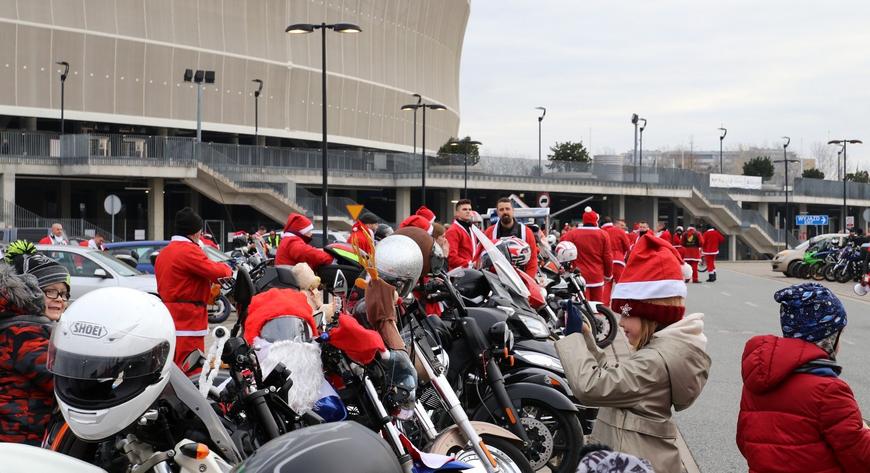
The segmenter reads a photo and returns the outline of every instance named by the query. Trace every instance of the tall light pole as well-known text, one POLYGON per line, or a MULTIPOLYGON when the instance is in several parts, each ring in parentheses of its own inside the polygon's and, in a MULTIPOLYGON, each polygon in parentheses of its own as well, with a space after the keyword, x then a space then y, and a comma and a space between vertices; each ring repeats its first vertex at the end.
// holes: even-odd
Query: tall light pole
POLYGON ((539 148, 538 152, 539 156, 539 176, 543 176, 542 157, 542 122, 546 114, 546 107, 536 107, 535 110, 541 110, 542 112, 538 119, 538 140, 539 148))
POLYGON ((634 126, 634 150, 633 155, 632 164, 634 168, 634 181, 637 182, 638 174, 637 164, 638 150, 638 122, 640 117, 636 114, 632 114, 631 122, 634 126))
MULTIPOLYGON (((413 115, 413 150, 412 157, 416 158, 416 149, 417 127, 417 108, 413 108, 413 115)), ((417 99, 416 104, 419 108, 422 102, 422 96, 416 93, 411 95, 417 99)))
POLYGON ((789 178, 788 172, 790 163, 801 162, 796 159, 788 159, 787 154, 787 148, 790 143, 790 137, 785 136, 781 138, 785 140, 783 147, 783 159, 774 161, 775 162, 783 162, 784 166, 784 175, 785 183, 784 187, 785 191, 785 219, 786 241, 786 247, 790 247, 789 238, 791 235, 791 227, 789 195, 789 178))
POLYGON ((464 145, 464 185, 462 198, 467 198, 468 185, 468 160, 469 148, 472 146, 480 146, 482 143, 478 141, 471 140, 470 137, 466 137, 466 138, 460 141, 456 140, 452 140, 449 145, 454 147, 464 145))
POLYGON ((727 129, 723 127, 718 128, 722 133, 719 138, 720 140, 720 151, 719 155, 720 159, 720 173, 724 174, 723 159, 723 141, 727 134, 727 129))
POLYGON ((644 118, 639 118, 638 121, 644 123, 638 127, 639 135, 639 141, 638 162, 638 166, 640 169, 639 173, 640 181, 642 181, 642 153, 643 147, 642 149, 643 132, 647 124, 647 120, 644 118))
POLYGON ((845 234, 847 229, 846 224, 846 220, 848 211, 847 204, 847 168, 846 164, 847 154, 846 152, 847 144, 863 144, 862 140, 852 139, 845 139, 841 140, 832 140, 827 143, 830 144, 842 145, 843 165, 842 167, 843 171, 843 196, 842 219, 842 229, 845 234))
POLYGON ((213 84, 215 81, 215 72, 210 70, 199 70, 185 69, 183 80, 186 82, 191 82, 196 84, 197 92, 197 101, 196 110, 197 124, 196 139, 197 143, 201 143, 202 123, 202 110, 201 106, 202 100, 203 84, 213 84))
POLYGON ((65 119, 64 115, 65 109, 65 80, 67 79, 69 70, 69 63, 65 61, 59 61, 55 64, 62 66, 64 68, 60 75, 61 89, 61 135, 65 134, 65 119))
POLYGON ((292 24, 285 29, 285 33, 292 34, 304 34, 311 33, 316 29, 320 29, 322 33, 321 37, 322 53, 321 57, 322 61, 322 82, 322 185, 322 237, 323 247, 328 241, 328 152, 327 129, 327 99, 326 48, 326 31, 330 29, 339 33, 358 33, 362 31, 359 26, 348 23, 342 23, 328 24, 324 22, 319 24, 292 24))
POLYGON ((422 167, 421 190, 421 195, 422 205, 426 205, 426 151, 426 110, 446 110, 446 106, 432 103, 424 103, 419 99, 419 103, 413 104, 403 105, 400 110, 407 111, 415 111, 415 115, 418 108, 422 108, 422 167))
POLYGON ((260 95, 263 88, 263 81, 259 79, 254 79, 251 81, 257 84, 257 88, 254 92, 255 112, 255 135, 254 144, 258 146, 258 100, 260 95))

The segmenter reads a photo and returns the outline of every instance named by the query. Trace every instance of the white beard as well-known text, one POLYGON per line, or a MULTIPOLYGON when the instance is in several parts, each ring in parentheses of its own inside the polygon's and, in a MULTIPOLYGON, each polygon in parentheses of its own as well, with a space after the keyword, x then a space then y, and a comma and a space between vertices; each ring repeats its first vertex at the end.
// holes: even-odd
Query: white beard
POLYGON ((280 363, 290 370, 293 383, 288 395, 288 405, 296 412, 300 414, 311 410, 316 401, 320 399, 320 388, 325 379, 320 355, 321 351, 318 344, 287 340, 271 343, 256 336, 254 342, 264 379, 280 363))

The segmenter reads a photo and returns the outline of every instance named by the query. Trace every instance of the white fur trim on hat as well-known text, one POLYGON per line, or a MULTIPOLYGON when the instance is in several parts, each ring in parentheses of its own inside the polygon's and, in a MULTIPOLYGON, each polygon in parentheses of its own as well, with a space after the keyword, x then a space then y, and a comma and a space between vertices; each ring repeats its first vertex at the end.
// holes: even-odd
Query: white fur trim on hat
POLYGON ((691 278, 693 274, 693 270, 689 264, 684 262, 681 267, 683 276, 687 280, 691 278))
POLYGON ((657 280, 653 281, 621 282, 617 283, 611 295, 612 299, 624 299, 639 300, 654 299, 678 296, 686 298, 687 294, 686 284, 682 280, 678 281, 674 280, 657 280))

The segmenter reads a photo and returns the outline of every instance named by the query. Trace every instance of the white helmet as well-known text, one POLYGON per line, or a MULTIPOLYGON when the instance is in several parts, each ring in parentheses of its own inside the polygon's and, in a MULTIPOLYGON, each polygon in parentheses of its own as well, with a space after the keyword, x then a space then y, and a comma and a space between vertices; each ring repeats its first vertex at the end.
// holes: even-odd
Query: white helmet
POLYGON ((175 348, 175 333, 173 321, 167 309, 156 296, 128 288, 112 287, 95 290, 83 296, 70 306, 54 330, 50 341, 47 366, 54 375, 54 390, 61 411, 70 428, 76 436, 85 440, 101 440, 120 432, 141 416, 158 398, 168 382, 175 348))
POLYGON ((422 273, 424 264, 423 255, 417 243, 411 238, 402 234, 392 234, 377 243, 375 250, 375 258, 376 268, 381 278, 394 286, 401 297, 406 297, 411 292, 422 273))
POLYGON ((563 241, 558 243, 555 250, 556 258, 560 263, 564 263, 574 261, 578 255, 578 251, 576 247, 573 242, 567 241, 563 241))
POLYGON ((556 235, 551 233, 547 235, 547 242, 550 247, 556 245, 558 240, 556 235))

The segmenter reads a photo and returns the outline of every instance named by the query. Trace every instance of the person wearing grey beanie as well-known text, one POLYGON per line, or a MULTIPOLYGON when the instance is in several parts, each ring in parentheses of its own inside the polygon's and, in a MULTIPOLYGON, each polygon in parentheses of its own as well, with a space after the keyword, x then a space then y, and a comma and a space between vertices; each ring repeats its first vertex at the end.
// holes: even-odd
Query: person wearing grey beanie
POLYGON ((20 273, 34 276, 44 295, 46 317, 53 321, 58 321, 65 309, 70 296, 70 273, 66 268, 54 260, 41 254, 34 254, 20 258, 16 265, 20 264, 20 273))

